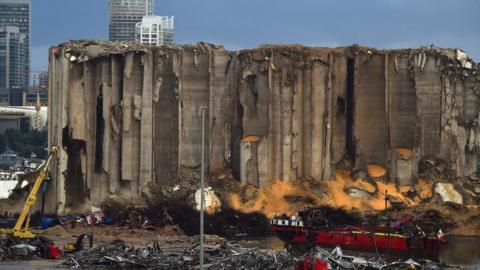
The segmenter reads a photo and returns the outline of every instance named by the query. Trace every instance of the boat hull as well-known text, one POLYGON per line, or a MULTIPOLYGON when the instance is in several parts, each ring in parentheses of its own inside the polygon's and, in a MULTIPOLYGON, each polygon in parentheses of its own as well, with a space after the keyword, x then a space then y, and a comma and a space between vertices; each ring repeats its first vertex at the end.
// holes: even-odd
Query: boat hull
POLYGON ((381 230, 343 229, 345 228, 327 229, 311 229, 307 230, 303 227, 283 226, 272 226, 272 229, 280 239, 289 245, 297 247, 310 248, 317 245, 323 247, 334 247, 339 246, 343 249, 350 250, 365 251, 379 253, 386 255, 412 257, 420 257, 434 259, 438 258, 438 254, 444 241, 439 239, 424 237, 407 237, 395 232, 392 233, 381 230))

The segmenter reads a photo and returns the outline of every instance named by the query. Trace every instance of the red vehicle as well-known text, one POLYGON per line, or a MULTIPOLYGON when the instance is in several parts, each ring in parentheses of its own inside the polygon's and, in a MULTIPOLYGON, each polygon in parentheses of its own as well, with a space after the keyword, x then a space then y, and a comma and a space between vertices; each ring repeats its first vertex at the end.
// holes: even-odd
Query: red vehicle
POLYGON ((315 246, 326 247, 334 247, 339 246, 344 249, 349 250, 369 251, 386 255, 423 257, 430 258, 437 258, 439 250, 445 241, 441 230, 434 236, 427 236, 419 227, 412 224, 413 217, 408 217, 384 227, 373 227, 341 225, 337 226, 333 225, 328 222, 328 215, 321 213, 323 209, 312 209, 300 213, 298 217, 296 216, 289 217, 285 216, 272 219, 272 229, 280 239, 290 246, 302 250, 310 249, 315 246))
POLYGON ((317 258, 310 256, 306 257, 304 257, 299 260, 294 266, 294 270, 327 270, 329 269, 329 265, 327 261, 317 258))

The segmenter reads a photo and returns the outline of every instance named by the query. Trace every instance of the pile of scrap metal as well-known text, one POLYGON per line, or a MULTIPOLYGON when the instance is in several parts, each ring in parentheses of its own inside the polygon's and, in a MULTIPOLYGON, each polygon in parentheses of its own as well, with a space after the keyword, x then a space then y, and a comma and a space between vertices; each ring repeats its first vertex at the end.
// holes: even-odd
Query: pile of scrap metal
MULTIPOLYGON (((128 247, 122 240, 116 240, 110 244, 100 245, 94 248, 66 257, 64 264, 69 267, 77 269, 199 269, 199 245, 194 246, 182 252, 174 252, 162 250, 157 242, 145 248, 140 248, 128 247)), ((296 261, 295 258, 285 253, 279 252, 256 249, 250 249, 238 248, 227 242, 217 245, 209 245, 205 246, 205 260, 204 269, 284 269, 293 266, 296 261)))
POLYGON ((10 260, 11 261, 23 260, 38 259, 38 258, 45 259, 54 259, 62 257, 62 253, 58 246, 50 240, 46 238, 42 237, 38 237, 31 239, 27 239, 21 240, 17 238, 13 237, 8 237, 0 240, 0 261, 10 260))
POLYGON ((345 255, 340 247, 336 247, 332 252, 328 252, 328 251, 319 247, 317 247, 301 257, 295 265, 295 270, 316 270, 339 269, 371 270, 399 270, 422 269, 459 269, 457 268, 444 265, 428 260, 424 260, 416 261, 412 259, 403 260, 391 262, 388 262, 379 257, 374 257, 370 259, 367 259, 363 257, 345 255))

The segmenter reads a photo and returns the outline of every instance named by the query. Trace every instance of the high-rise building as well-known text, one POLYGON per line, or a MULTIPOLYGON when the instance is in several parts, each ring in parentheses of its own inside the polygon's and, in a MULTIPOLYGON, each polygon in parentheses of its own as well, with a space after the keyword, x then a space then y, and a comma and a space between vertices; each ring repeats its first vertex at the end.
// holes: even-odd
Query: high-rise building
POLYGON ((28 74, 25 76, 25 62, 29 63, 26 57, 24 48, 25 46, 26 38, 25 34, 21 34, 19 27, 13 26, 5 26, 0 28, 0 103, 5 105, 21 105, 21 98, 23 90, 27 86, 24 77, 28 78, 28 74))
MULTIPOLYGON (((11 26, 18 27, 18 33, 10 34, 10 36, 21 40, 19 56, 15 61, 18 61, 19 68, 14 77, 18 77, 18 82, 10 81, 10 87, 18 87, 20 88, 27 87, 29 83, 30 57, 30 46, 31 4, 31 0, 0 0, 0 26, 3 30, 2 34, 6 37, 6 33, 11 26)), ((6 64, 0 61, 0 65, 4 65, 6 64)), ((1 72, 5 72, 0 70, 0 76, 2 76, 1 72)), ((4 73, 3 76, 7 76, 4 73)))
POLYGON ((109 0, 109 39, 113 41, 135 41, 135 27, 138 22, 141 22, 143 17, 153 15, 154 7, 154 0, 109 0))
POLYGON ((173 44, 174 24, 174 16, 146 16, 141 20, 143 21, 136 24, 136 41, 145 44, 157 45, 157 46, 173 44))

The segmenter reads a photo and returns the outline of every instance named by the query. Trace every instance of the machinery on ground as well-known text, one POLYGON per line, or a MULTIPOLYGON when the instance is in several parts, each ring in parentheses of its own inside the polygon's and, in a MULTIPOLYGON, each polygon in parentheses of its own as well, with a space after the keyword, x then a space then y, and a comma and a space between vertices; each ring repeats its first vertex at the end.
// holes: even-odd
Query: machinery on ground
POLYGON ((84 240, 88 240, 89 245, 89 249, 93 247, 93 234, 81 234, 77 239, 75 243, 71 242, 69 242, 64 245, 64 252, 69 253, 71 253, 81 251, 84 247, 84 240))
POLYGON ((0 235, 6 235, 11 236, 22 239, 32 239, 37 236, 29 230, 30 220, 30 210, 34 205, 36 201, 38 192, 42 185, 42 184, 46 177, 48 168, 53 159, 57 152, 57 147, 52 146, 49 152, 49 156, 47 160, 41 168, 33 186, 26 200, 22 211, 14 227, 10 229, 0 229, 0 235))

